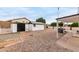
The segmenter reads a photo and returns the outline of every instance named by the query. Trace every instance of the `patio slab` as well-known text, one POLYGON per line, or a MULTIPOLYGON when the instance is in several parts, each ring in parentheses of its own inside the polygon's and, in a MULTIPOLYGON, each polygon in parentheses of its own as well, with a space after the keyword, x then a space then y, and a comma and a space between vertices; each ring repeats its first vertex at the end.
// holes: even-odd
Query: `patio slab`
POLYGON ((72 36, 72 33, 68 33, 65 35, 55 43, 59 44, 58 45, 71 50, 74 51, 79 51, 79 37, 76 37, 72 36))

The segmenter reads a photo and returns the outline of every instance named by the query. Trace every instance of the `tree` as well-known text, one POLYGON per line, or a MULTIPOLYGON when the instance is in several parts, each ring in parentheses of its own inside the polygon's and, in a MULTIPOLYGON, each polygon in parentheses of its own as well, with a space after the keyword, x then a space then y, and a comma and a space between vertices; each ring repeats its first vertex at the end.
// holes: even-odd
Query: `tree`
POLYGON ((78 27, 78 22, 75 22, 71 24, 71 27, 78 27))
POLYGON ((56 22, 53 22, 49 25, 53 26, 53 30, 56 25, 56 22))
MULTIPOLYGON (((52 22, 51 25, 52 27, 53 25, 53 29, 57 24, 56 22, 52 22)), ((63 26, 63 22, 59 22, 58 24, 61 28, 63 26)))
POLYGON ((51 26, 55 27, 53 26, 56 26, 56 22, 52 22, 51 25, 51 26))
POLYGON ((61 28, 63 26, 63 22, 60 22, 59 25, 61 28))
POLYGON ((39 22, 46 23, 46 20, 42 17, 41 17, 37 19, 36 18, 36 22, 39 22))

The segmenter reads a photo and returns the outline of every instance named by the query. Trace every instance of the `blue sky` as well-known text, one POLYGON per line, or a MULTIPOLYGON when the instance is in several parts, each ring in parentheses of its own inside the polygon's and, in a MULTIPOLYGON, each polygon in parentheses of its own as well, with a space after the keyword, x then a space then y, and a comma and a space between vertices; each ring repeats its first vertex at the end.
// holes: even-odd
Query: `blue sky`
MULTIPOLYGON (((15 18, 24 17, 28 18, 29 20, 34 21, 38 18, 41 17, 45 18, 47 23, 50 23, 56 21, 55 18, 56 20, 58 11, 56 7, 0 7, 0 20, 7 20, 15 18)), ((61 7, 59 11, 59 17, 65 16, 77 13, 78 12, 78 8, 74 7, 61 7)))

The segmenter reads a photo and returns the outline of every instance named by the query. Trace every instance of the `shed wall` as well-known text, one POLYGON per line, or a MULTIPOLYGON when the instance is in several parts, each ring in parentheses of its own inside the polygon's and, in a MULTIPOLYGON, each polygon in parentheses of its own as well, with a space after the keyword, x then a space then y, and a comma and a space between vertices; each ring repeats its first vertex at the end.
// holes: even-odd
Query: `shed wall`
POLYGON ((44 30, 44 25, 37 25, 36 23, 35 27, 33 24, 26 24, 25 26, 25 30, 28 31, 33 31, 40 30, 44 30))
MULTIPOLYGON (((36 24, 35 26, 32 24, 25 24, 25 31, 35 31, 40 30, 44 30, 44 25, 40 25, 36 24)), ((17 32, 17 24, 11 24, 11 31, 13 32, 17 32)))
POLYGON ((17 32, 17 24, 11 24, 11 31, 13 32, 17 32))

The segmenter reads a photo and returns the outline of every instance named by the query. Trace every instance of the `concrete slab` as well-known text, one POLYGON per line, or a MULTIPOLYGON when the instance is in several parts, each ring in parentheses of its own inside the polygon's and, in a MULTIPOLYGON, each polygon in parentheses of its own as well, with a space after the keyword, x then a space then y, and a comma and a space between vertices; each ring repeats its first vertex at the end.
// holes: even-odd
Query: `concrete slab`
POLYGON ((71 35, 73 34, 70 33, 68 33, 56 42, 58 45, 71 50, 74 51, 79 51, 79 37, 75 37, 71 35))

